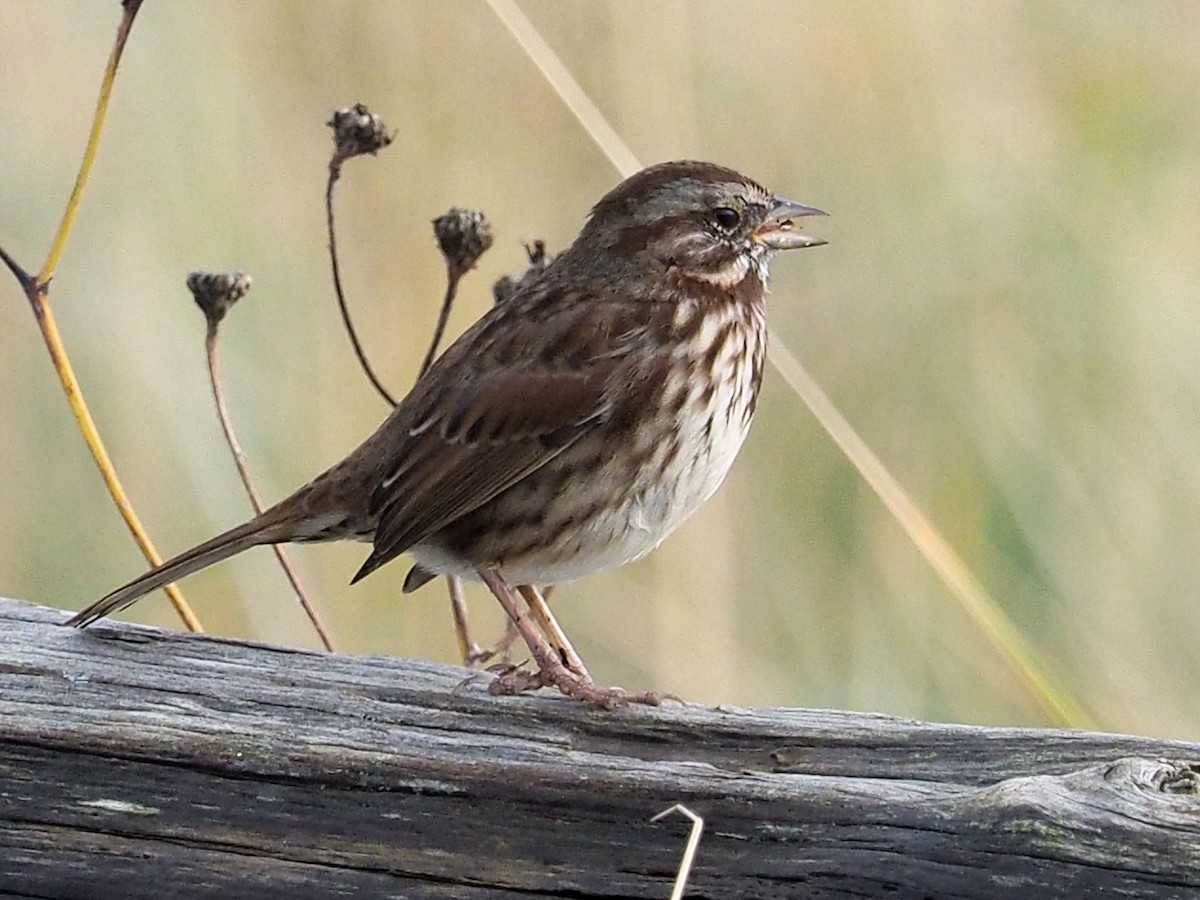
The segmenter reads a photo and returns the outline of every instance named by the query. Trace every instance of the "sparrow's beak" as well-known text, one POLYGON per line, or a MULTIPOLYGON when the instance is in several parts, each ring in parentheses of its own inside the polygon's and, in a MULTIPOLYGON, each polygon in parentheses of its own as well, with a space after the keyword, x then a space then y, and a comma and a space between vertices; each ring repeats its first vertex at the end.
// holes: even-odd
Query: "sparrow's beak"
POLYGON ((826 244, 825 240, 809 236, 794 230, 793 218, 809 216, 824 216, 828 214, 822 210, 780 197, 775 197, 773 204, 765 220, 754 233, 753 238, 773 250, 781 250, 811 247, 826 244))

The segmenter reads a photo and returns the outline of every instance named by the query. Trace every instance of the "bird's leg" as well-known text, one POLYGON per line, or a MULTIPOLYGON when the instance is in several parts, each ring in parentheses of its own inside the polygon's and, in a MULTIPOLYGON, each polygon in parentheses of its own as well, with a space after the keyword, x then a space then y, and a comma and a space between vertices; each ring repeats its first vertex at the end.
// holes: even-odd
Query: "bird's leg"
POLYGON ((455 630, 461 658, 465 666, 472 666, 489 658, 495 653, 479 646, 471 636, 462 578, 448 574, 446 578, 455 630))
POLYGON ((549 685, 555 683, 553 675, 560 671, 567 675, 572 675, 555 650, 538 630, 529 613, 520 601, 516 592, 499 573, 496 569, 479 569, 480 576, 504 609, 511 623, 526 643, 535 662, 540 670, 538 675, 544 675, 541 682, 549 685))
POLYGON ((515 672, 499 676, 489 685, 489 692, 500 694, 516 693, 544 686, 556 687, 567 696, 608 709, 626 705, 631 702, 658 705, 662 698, 652 693, 632 695, 617 687, 599 687, 588 677, 583 677, 569 669, 555 649, 539 631, 528 613, 522 608, 517 594, 496 568, 479 568, 479 575, 503 607, 526 643, 538 668, 536 673, 515 672))
MULTIPOLYGON (((561 661, 582 678, 590 677, 582 661, 545 603, 554 586, 541 589, 527 585, 520 585, 517 590, 525 600, 534 621, 558 652, 561 661)), ((506 617, 504 635, 488 649, 478 649, 470 661, 472 663, 482 663, 498 658, 503 665, 509 662, 512 644, 521 636, 512 620, 506 617)))
POLYGON ((553 615, 542 592, 534 585, 520 585, 517 589, 526 602, 530 613, 551 644, 558 652, 561 660, 570 670, 583 679, 590 679, 589 673, 567 637, 553 615))
MULTIPOLYGON (((533 618, 554 647, 558 650, 561 661, 582 678, 590 677, 583 663, 549 609, 547 601, 554 586, 540 589, 530 585, 523 585, 516 588, 525 600, 533 618)), ((499 658, 506 663, 510 658, 511 646, 520 635, 511 619, 506 619, 504 635, 490 648, 479 652, 476 661, 484 661, 499 658)))

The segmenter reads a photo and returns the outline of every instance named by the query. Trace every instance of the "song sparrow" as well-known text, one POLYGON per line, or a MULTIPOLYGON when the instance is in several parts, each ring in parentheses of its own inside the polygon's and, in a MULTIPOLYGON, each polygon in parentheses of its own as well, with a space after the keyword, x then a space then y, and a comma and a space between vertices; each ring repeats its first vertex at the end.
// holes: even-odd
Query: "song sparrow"
POLYGON ((81 627, 130 604, 152 590, 258 544, 359 538, 374 545, 352 584, 407 550, 416 559, 403 588, 408 593, 443 572, 483 580, 515 622, 539 669, 534 673, 512 672, 492 683, 498 694, 549 684, 576 698, 607 706, 656 698, 595 686, 533 586, 564 582, 630 562, 649 552, 689 517, 720 485, 747 433, 760 389, 767 337, 764 300, 771 252, 824 244, 793 229, 792 218, 824 213, 774 195, 746 176, 713 164, 687 161, 659 164, 634 175, 599 200, 574 244, 506 302, 488 311, 447 350, 373 434, 350 455, 259 516, 180 554, 92 604, 69 621, 81 627))

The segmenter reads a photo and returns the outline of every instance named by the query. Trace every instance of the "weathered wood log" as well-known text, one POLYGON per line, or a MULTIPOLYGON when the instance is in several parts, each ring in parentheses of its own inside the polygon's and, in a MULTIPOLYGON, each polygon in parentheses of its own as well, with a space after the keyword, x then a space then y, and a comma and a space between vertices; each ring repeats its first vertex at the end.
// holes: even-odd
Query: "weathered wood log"
POLYGON ((0 895, 32 898, 574 897, 667 898, 689 825, 683 818, 650 824, 650 816, 680 801, 707 818, 688 896, 717 898, 828 897, 1076 897, 1100 892, 1142 897, 1200 897, 1200 746, 1125 736, 1046 730, 931 725, 882 716, 806 710, 711 709, 684 703, 603 713, 550 694, 496 699, 466 670, 412 660, 319 653, 108 623, 83 633, 62 627, 58 611, 0 599, 0 895))

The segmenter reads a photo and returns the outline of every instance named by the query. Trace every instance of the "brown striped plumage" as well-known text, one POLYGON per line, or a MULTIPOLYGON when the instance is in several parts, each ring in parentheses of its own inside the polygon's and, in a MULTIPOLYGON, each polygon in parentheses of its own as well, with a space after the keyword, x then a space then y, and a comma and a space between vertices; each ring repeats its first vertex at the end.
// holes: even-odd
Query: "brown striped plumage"
MULTIPOLYGON (((649 552, 718 488, 746 435, 757 401, 766 349, 764 295, 771 252, 823 243, 792 231, 790 218, 820 212, 779 198, 732 170, 706 163, 680 162, 654 166, 625 181, 599 202, 577 240, 538 276, 481 318, 448 349, 372 436, 342 461, 261 515, 165 563, 98 601, 70 621, 83 626, 172 581, 254 545, 287 541, 365 539, 374 544, 355 581, 406 551, 417 561, 404 586, 410 591, 442 572, 486 580, 513 616, 502 587, 558 583, 624 564, 649 552)), ((562 681, 587 679, 581 667, 558 670, 531 645, 542 679, 586 700, 612 702, 613 693, 562 681)))

